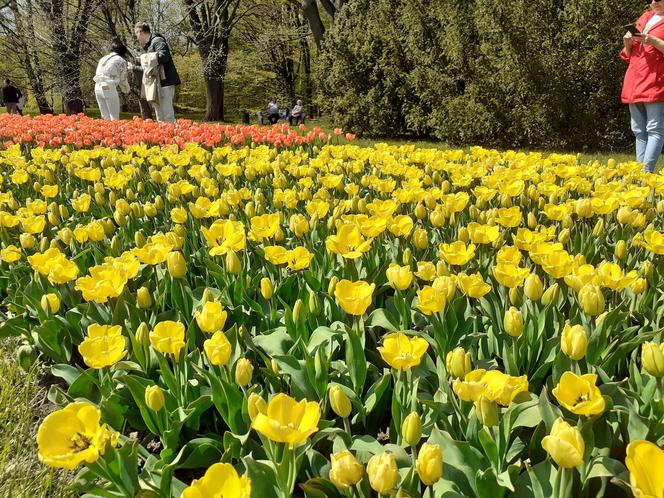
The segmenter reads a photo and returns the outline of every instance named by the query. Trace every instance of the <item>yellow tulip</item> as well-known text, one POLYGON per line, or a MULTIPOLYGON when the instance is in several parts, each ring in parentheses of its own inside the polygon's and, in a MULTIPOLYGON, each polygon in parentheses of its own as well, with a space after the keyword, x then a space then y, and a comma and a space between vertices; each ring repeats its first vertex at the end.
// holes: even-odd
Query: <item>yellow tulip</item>
POLYGON ((497 370, 490 370, 485 372, 480 381, 486 385, 482 394, 490 400, 494 401, 502 406, 509 406, 516 397, 523 393, 528 393, 528 380, 526 375, 517 377, 511 376, 497 370))
POLYGON ((577 325, 571 326, 567 323, 564 327, 561 337, 561 350, 571 359, 577 361, 583 358, 586 353, 588 342, 586 331, 582 325, 577 325))
POLYGON ((98 369, 113 365, 122 359, 127 354, 125 337, 119 334, 117 335, 111 335, 89 336, 78 346, 78 350, 87 366, 91 368, 98 369))
POLYGON ((437 270, 435 265, 431 262, 421 261, 417 263, 418 271, 414 274, 419 278, 426 281, 433 281, 437 276, 437 270))
POLYGON ((149 409, 158 412, 164 406, 165 400, 164 394, 162 389, 157 385, 151 385, 146 388, 144 394, 145 402, 149 409))
POLYGON ((230 250, 225 253, 225 262, 226 270, 230 273, 235 275, 239 273, 242 269, 242 265, 241 261, 236 252, 230 250))
POLYGON ((647 342, 642 345, 641 361, 644 369, 651 375, 658 378, 664 377, 664 343, 658 345, 653 342, 647 342))
POLYGON ((98 408, 87 402, 74 402, 61 409, 49 414, 40 425, 37 435, 38 453, 40 461, 49 466, 74 470, 83 462, 92 463, 98 460, 99 456, 104 454, 109 445, 115 446, 117 441, 117 435, 111 433, 105 424, 100 425, 101 413, 98 408))
POLYGON ((409 446, 414 447, 419 443, 422 435, 422 426, 420 417, 417 412, 411 412, 403 421, 401 429, 403 439, 409 446))
POLYGON ((261 396, 256 393, 252 392, 249 396, 247 402, 248 413, 251 421, 253 421, 258 413, 266 414, 267 410, 267 404, 265 400, 261 396))
POLYGON ((291 448, 306 441, 310 436, 318 430, 318 424, 320 417, 320 408, 319 403, 302 400, 298 402, 286 394, 280 393, 269 402, 266 414, 258 413, 252 423, 252 428, 259 432, 274 442, 288 443, 291 448))
POLYGON ((473 243, 478 244, 492 244, 500 237, 500 229, 498 225, 494 226, 482 225, 472 221, 467 227, 469 236, 473 243))
POLYGON ((350 415, 352 408, 350 400, 343 390, 339 385, 335 385, 330 388, 329 396, 330 404, 332 409, 336 415, 342 418, 346 418, 350 415))
POLYGON ((165 354, 172 354, 177 357, 180 351, 185 345, 184 339, 185 331, 184 324, 177 322, 168 320, 157 323, 149 335, 149 339, 153 347, 158 351, 165 354))
POLYGON ((434 314, 440 312, 445 308, 446 302, 445 295, 439 290, 431 286, 426 286, 417 291, 418 301, 418 308, 423 314, 428 315, 434 314))
POLYGON ((167 254, 167 266, 169 274, 174 278, 178 279, 182 278, 186 275, 187 271, 187 265, 183 255, 180 251, 174 251, 167 254))
POLYGON ((614 252, 615 257, 620 260, 625 260, 627 256, 627 246, 625 240, 618 240, 615 247, 614 252))
POLYGON ((530 274, 530 270, 526 268, 522 268, 512 263, 502 263, 502 262, 492 267, 492 273, 498 282, 500 284, 511 289, 522 285, 526 279, 530 274))
POLYGON ((463 294, 472 298, 479 298, 490 292, 491 286, 485 282, 481 274, 479 273, 468 275, 461 273, 458 276, 459 287, 463 294))
POLYGON ((522 334, 524 326, 523 317, 521 311, 513 306, 505 313, 503 322, 504 328, 508 335, 512 337, 517 338, 522 334))
POLYGON ((566 371, 562 376, 559 383, 552 391, 554 395, 561 405, 574 414, 588 416, 597 415, 603 413, 605 409, 605 401, 596 385, 597 375, 593 374, 577 375, 572 372, 566 371))
POLYGON ((423 250, 427 248, 429 242, 428 233, 425 229, 421 228, 417 228, 413 233, 412 238, 413 243, 416 248, 420 250, 423 250))
POLYGON ((273 295, 273 285, 270 279, 265 277, 260 280, 260 288, 262 297, 266 300, 270 300, 273 295))
POLYGON ((549 287, 545 290, 541 297, 542 303, 546 306, 548 306, 556 303, 559 295, 559 286, 557 282, 555 282, 549 287))
POLYGON ((354 259, 360 257, 371 248, 372 239, 365 240, 356 224, 343 224, 337 230, 337 234, 328 236, 326 240, 326 246, 328 251, 338 254, 347 259, 354 259))
POLYGON ((251 381, 253 373, 253 366, 249 360, 245 358, 241 358, 237 360, 235 370, 235 379, 237 384, 242 387, 248 385, 251 381))
POLYGON ((596 316, 603 312, 605 308, 605 302, 603 294, 599 286, 590 283, 583 286, 578 293, 578 300, 584 312, 585 313, 590 316, 596 316))
POLYGON ((499 420, 499 409, 496 403, 482 394, 474 404, 476 417, 485 427, 492 427, 498 424, 499 420))
POLYGON ((442 476, 443 472, 443 457, 441 447, 437 444, 427 443, 422 445, 419 452, 416 464, 417 471, 421 481, 426 486, 431 486, 438 482, 442 476))
MULTIPOLYGON (((432 283, 431 287, 437 291, 443 294, 446 303, 452 301, 456 293, 457 284, 456 282, 456 278, 448 275, 443 275, 437 277, 432 283)), ((445 263, 439 262, 441 265, 445 263)))
POLYGON ((452 385, 454 393, 462 400, 468 402, 474 402, 479 400, 486 390, 486 384, 483 380, 486 370, 482 369, 477 369, 467 373, 462 380, 460 379, 455 379, 452 385))
POLYGON ((472 370, 471 355, 462 348, 458 347, 446 354, 446 366, 447 372, 456 378, 462 378, 472 370))
POLYGON ((13 263, 20 260, 22 258, 22 254, 21 250, 17 247, 13 245, 10 245, 0 251, 0 259, 5 262, 9 263, 13 263))
POLYGON ((137 294, 137 303, 140 309, 145 309, 152 307, 152 300, 148 287, 143 286, 138 289, 137 294))
POLYGON ((406 371, 420 364, 421 360, 428 348, 428 344, 425 339, 417 337, 410 339, 404 334, 400 332, 388 334, 383 341, 383 346, 378 348, 382 358, 387 363, 394 369, 406 371))
POLYGON ((251 494, 251 483, 248 477, 244 475, 240 477, 233 466, 228 463, 215 463, 207 469, 204 475, 199 479, 195 479, 189 487, 185 488, 179 498, 250 498, 251 494))
POLYGON ((386 271, 386 276, 391 287, 397 290, 403 291, 411 286, 413 279, 413 274, 409 266, 400 266, 395 263, 391 263, 386 271))
POLYGON ((200 330, 206 333, 214 333, 223 329, 227 318, 227 313, 223 308, 221 303, 214 301, 208 301, 203 306, 201 310, 195 314, 195 318, 200 330))
POLYGON ((329 476, 332 483, 340 489, 346 489, 359 483, 363 476, 364 472, 363 466, 361 465, 350 451, 346 450, 331 454, 331 466, 329 476))
POLYGON ((439 246, 440 255, 448 264, 453 265, 461 266, 466 264, 475 257, 476 244, 467 244, 460 240, 450 244, 442 243, 439 246))
POLYGON ((371 457, 367 465, 367 473, 371 487, 380 494, 385 495, 389 495, 396 486, 398 481, 399 476, 398 469, 394 455, 390 453, 385 452, 371 457))
POLYGON ((375 284, 369 284, 362 280, 354 282, 344 279, 337 283, 334 290, 334 294, 337 302, 345 312, 351 315, 362 316, 371 304, 373 292, 375 288, 375 284))
POLYGON ((664 496, 664 474, 661 469, 664 469, 664 451, 651 442, 643 440, 636 440, 627 445, 625 463, 630 473, 630 482, 634 495, 638 498, 659 498, 664 496))
POLYGON ((49 312, 53 314, 57 313, 59 311, 61 303, 59 297, 53 293, 49 293, 42 296, 41 301, 41 307, 45 313, 49 312))
POLYGON ((228 363, 232 351, 232 347, 228 339, 222 330, 219 330, 213 334, 211 338, 204 341, 204 350, 211 364, 219 366, 223 366, 228 363))
POLYGON ((541 445, 558 465, 563 468, 572 468, 577 467, 583 464, 583 457, 585 449, 585 445, 584 440, 578 427, 572 427, 566 422, 562 418, 558 418, 553 425, 550 434, 542 439, 541 445))

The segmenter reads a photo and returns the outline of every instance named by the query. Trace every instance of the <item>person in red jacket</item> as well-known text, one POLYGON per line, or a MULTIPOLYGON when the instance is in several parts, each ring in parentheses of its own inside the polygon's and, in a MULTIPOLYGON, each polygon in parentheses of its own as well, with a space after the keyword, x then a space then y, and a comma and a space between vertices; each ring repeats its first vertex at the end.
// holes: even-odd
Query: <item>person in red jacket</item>
POLYGON ((623 103, 629 104, 631 120, 631 128, 635 136, 636 160, 645 164, 644 171, 653 172, 664 143, 664 0, 652 0, 649 10, 642 14, 636 23, 638 34, 626 33, 623 39, 624 47, 619 56, 629 63, 625 76, 621 97, 623 103))

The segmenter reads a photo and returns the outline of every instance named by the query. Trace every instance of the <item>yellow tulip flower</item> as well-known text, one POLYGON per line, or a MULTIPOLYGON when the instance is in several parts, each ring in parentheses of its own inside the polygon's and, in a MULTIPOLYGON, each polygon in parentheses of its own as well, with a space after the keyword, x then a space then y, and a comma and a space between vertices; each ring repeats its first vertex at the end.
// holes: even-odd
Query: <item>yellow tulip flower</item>
POLYGON ((475 257, 476 245, 471 243, 467 245, 462 241, 458 240, 450 244, 442 243, 439 246, 440 255, 448 264, 452 265, 461 266, 466 264, 475 257))
POLYGON ((362 280, 354 282, 345 279, 338 282, 335 287, 334 292, 335 297, 338 303, 347 314, 359 316, 363 315, 371 304, 373 292, 375 288, 375 284, 369 284, 362 280))
POLYGON ((185 331, 184 323, 167 320, 158 323, 149 334, 149 339, 153 347, 158 351, 165 354, 172 354, 177 357, 180 351, 185 345, 184 339, 185 331))
POLYGON ((115 446, 117 441, 117 435, 110 432, 105 424, 100 425, 101 413, 98 408, 87 402, 74 402, 61 409, 49 414, 40 425, 37 435, 38 453, 40 461, 49 466, 74 470, 83 462, 94 463, 106 450, 108 445, 115 446))
POLYGON ((417 337, 410 339, 404 334, 400 332, 388 334, 383 341, 383 346, 378 348, 382 358, 394 369, 406 371, 415 366, 419 365, 423 356, 426 352, 428 348, 428 344, 425 339, 417 337))
POLYGON ((337 230, 337 234, 328 236, 326 240, 326 246, 328 251, 338 254, 347 259, 354 259, 360 257, 371 248, 372 239, 365 240, 361 233, 357 225, 351 224, 342 224, 337 230))
POLYGON ((551 433, 542 439, 541 445, 558 465, 563 468, 572 468, 577 467, 583 464, 583 457, 585 449, 585 445, 584 440, 578 427, 572 427, 566 422, 562 418, 558 418, 552 426, 551 433))
POLYGON ((638 498, 659 498, 664 496, 664 474, 661 469, 664 469, 664 451, 651 442, 643 440, 636 440, 627 445, 625 463, 630 473, 630 482, 634 495, 638 498))
POLYGON ((421 446, 416 463, 417 472, 422 482, 425 486, 431 486, 438 482, 442 476, 443 472, 443 457, 440 445, 426 442, 421 446))
POLYGON ((413 279, 413 274, 409 266, 400 266, 395 263, 391 263, 386 271, 386 276, 391 287, 397 290, 403 291, 411 286, 413 279))
POLYGON ((459 287, 463 294, 472 298, 479 298, 491 291, 491 286, 484 281, 483 276, 479 273, 468 275, 461 273, 458 276, 459 287))
POLYGON ((244 475, 240 477, 234 467, 228 463, 216 463, 209 467, 201 479, 195 479, 189 487, 185 488, 180 496, 182 498, 251 498, 251 483, 248 477, 244 475))
POLYGON ((252 428, 275 442, 288 443, 290 448, 303 443, 314 433, 318 430, 318 424, 320 417, 320 407, 318 403, 304 400, 298 401, 285 394, 280 393, 269 402, 266 414, 258 413, 252 423, 252 428))
POLYGON ((552 391, 554 395, 561 405, 571 412, 580 415, 588 416, 597 415, 603 413, 605 409, 605 401, 596 385, 597 375, 593 374, 585 374, 579 376, 567 370, 562 376, 559 383, 552 391))
POLYGON ((346 489, 357 484, 362 479, 364 472, 364 468, 350 451, 346 450, 331 454, 331 464, 329 476, 332 483, 340 489, 346 489))
POLYGON ((211 338, 204 341, 204 350, 211 364, 219 366, 223 366, 228 363, 232 351, 232 347, 228 339, 221 329, 213 334, 211 338))
POLYGON ((572 326, 566 324, 561 335, 561 350, 571 359, 577 361, 583 358, 586 354, 588 342, 587 333, 582 325, 576 325, 572 326))
POLYGON ((227 318, 227 313, 223 308, 221 303, 214 301, 208 301, 203 305, 202 309, 195 314, 195 318, 200 330, 206 333, 214 333, 223 329, 227 318))
POLYGON ((399 475, 396 460, 393 454, 385 452, 386 453, 377 454, 371 457, 367 465, 367 474, 369 478, 370 486, 381 495, 389 495, 396 486, 398 481, 399 475))

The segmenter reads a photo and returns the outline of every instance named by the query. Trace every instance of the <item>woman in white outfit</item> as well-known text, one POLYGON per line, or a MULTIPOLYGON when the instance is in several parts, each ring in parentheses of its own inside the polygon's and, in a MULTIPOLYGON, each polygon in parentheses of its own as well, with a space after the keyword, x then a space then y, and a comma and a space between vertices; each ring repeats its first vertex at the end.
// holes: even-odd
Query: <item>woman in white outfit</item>
POLYGON ((124 57, 127 52, 127 48, 121 41, 116 39, 112 43, 111 52, 100 59, 96 70, 96 74, 94 78, 95 83, 95 94, 101 114, 102 119, 115 120, 119 119, 120 111, 120 102, 117 87, 125 94, 130 91, 127 75, 128 64, 124 57))

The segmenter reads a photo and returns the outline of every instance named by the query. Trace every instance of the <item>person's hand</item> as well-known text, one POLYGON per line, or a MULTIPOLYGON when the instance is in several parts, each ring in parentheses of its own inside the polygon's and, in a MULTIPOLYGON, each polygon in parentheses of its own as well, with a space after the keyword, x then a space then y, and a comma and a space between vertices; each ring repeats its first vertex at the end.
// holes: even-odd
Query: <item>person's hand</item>
POLYGON ((650 35, 644 34, 640 34, 635 36, 634 37, 634 38, 642 42, 643 44, 653 46, 657 44, 662 41, 658 38, 650 35))
POLYGON ((135 67, 135 65, 133 63, 129 62, 127 64, 127 68, 129 71, 133 71, 135 67))

